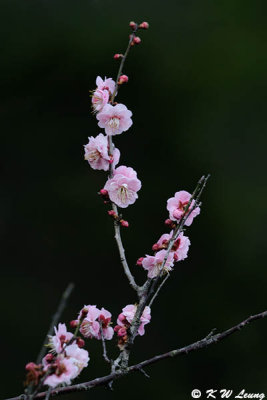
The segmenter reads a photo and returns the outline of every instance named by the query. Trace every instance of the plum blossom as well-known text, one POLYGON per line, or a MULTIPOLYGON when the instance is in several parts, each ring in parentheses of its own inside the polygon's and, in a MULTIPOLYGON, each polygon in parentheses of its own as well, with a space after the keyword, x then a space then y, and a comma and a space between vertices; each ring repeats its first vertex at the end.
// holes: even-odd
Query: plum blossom
MULTIPOLYGON (((127 330, 131 324, 134 318, 137 309, 136 305, 130 304, 132 305, 128 305, 122 309, 122 313, 118 316, 117 323, 117 327, 118 336, 123 336, 123 333, 126 333, 127 330)), ((149 306, 146 306, 144 310, 140 319, 141 323, 138 330, 138 335, 143 336, 145 332, 144 327, 144 326, 150 322, 151 318, 151 310, 149 306)))
POLYGON ((58 323, 58 328, 54 327, 55 333, 55 335, 49 337, 49 347, 51 347, 51 348, 50 352, 59 354, 62 350, 64 345, 70 340, 72 339, 73 335, 71 332, 67 332, 66 325, 64 324, 58 323))
POLYGON ((131 120, 132 113, 126 106, 122 104, 118 104, 114 106, 110 104, 106 104, 100 112, 96 116, 98 121, 98 126, 105 129, 105 133, 108 135, 116 135, 128 130, 132 124, 132 118, 131 120))
POLYGON ((88 366, 89 358, 88 351, 84 350, 86 349, 81 349, 78 345, 74 343, 74 344, 67 346, 65 352, 66 356, 71 359, 74 365, 78 368, 78 372, 76 376, 75 377, 82 371, 82 369, 88 366))
POLYGON ((108 103, 109 99, 109 91, 107 90, 96 89, 93 93, 92 98, 92 106, 94 111, 97 112, 101 111, 104 106, 108 103))
POLYGON ((101 341, 101 325, 102 327, 103 336, 105 340, 111 340, 113 336, 113 330, 110 325, 111 321, 111 313, 103 308, 100 311, 96 306, 88 305, 83 308, 78 316, 78 320, 80 320, 83 313, 87 311, 86 315, 83 319, 81 323, 80 331, 84 337, 89 338, 95 338, 101 341))
POLYGON ((53 388, 59 385, 60 384, 70 384, 72 379, 74 379, 79 373, 79 369, 77 365, 73 362, 73 359, 69 359, 65 357, 62 355, 57 358, 54 363, 44 368, 44 371, 48 370, 49 367, 55 371, 44 380, 44 384, 49 386, 53 388))
POLYGON ((99 75, 96 79, 97 90, 106 90, 113 94, 116 85, 114 80, 111 78, 106 78, 103 80, 99 75))
POLYGON ((134 203, 138 197, 137 193, 141 188, 141 181, 137 178, 137 174, 131 167, 121 166, 114 170, 114 176, 105 183, 104 189, 108 191, 109 196, 110 200, 120 207, 125 208, 134 203))
MULTIPOLYGON (((168 199, 167 204, 167 209, 169 212, 169 216, 171 220, 175 221, 179 220, 183 217, 185 209, 191 197, 191 194, 186 191, 180 191, 175 193, 174 197, 168 199)), ((200 212, 200 208, 196 207, 190 214, 185 223, 185 225, 189 226, 192 224, 194 217, 198 215, 200 212)), ((188 212, 191 210, 195 203, 194 199, 189 208, 188 212)))
MULTIPOLYGON (((172 251, 174 252, 174 261, 181 261, 187 258, 187 254, 189 249, 190 243, 190 241, 188 237, 183 234, 183 232, 181 232, 178 237, 175 241, 171 250, 172 251)), ((167 249, 169 242, 169 240, 172 238, 173 232, 172 230, 170 233, 163 234, 159 239, 155 245, 153 246, 153 250, 158 251, 156 250, 167 249)))
POLYGON ((111 161, 115 167, 118 163, 120 158, 120 151, 116 148, 114 148, 113 153, 113 158, 111 158, 108 152, 108 138, 101 133, 95 137, 88 137, 89 141, 84 147, 85 153, 84 157, 88 162, 93 169, 97 170, 101 170, 108 171, 111 161))
MULTIPOLYGON (((167 253, 167 251, 163 249, 163 250, 158 251, 155 255, 156 256, 145 255, 147 256, 143 259, 142 264, 143 268, 148 271, 148 277, 153 279, 154 278, 158 275, 161 268, 163 262, 167 253)), ((167 272, 171 271, 174 263, 174 255, 172 251, 168 255, 163 271, 167 272)))

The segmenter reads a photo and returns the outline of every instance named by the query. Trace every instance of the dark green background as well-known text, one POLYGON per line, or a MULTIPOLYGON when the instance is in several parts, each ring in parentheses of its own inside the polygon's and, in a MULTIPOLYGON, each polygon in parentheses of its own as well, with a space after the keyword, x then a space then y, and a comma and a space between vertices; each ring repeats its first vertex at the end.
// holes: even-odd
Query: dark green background
MULTIPOLYGON (((129 83, 120 90, 119 98, 133 113, 134 126, 115 140, 122 153, 121 162, 136 169, 143 185, 138 201, 123 213, 131 227, 123 232, 128 258, 140 284, 146 275, 134 265, 137 258, 150 251, 151 246, 165 230, 163 222, 167 215, 166 200, 181 188, 191 192, 203 172, 213 175, 204 194, 201 214, 187 232, 192 243, 188 260, 178 264, 152 311, 152 323, 147 327, 145 336, 137 340, 132 362, 184 345, 203 337, 214 327, 222 331, 252 314, 266 309, 266 185, 265 181, 267 64, 266 59, 266 1, 227 0, 223 1, 195 0, 163 1, 1 0, 1 91, 3 98, 1 109, 1 192, 0 215, 1 253, 1 398, 21 393, 25 364, 36 357, 61 294, 69 281, 76 282, 76 289, 61 322, 72 320, 83 304, 96 304, 110 310, 115 318, 124 305, 135 302, 134 292, 129 288, 122 272, 113 236, 113 226, 96 192, 105 184, 106 173, 91 170, 83 158, 83 148, 88 136, 96 136, 100 131, 90 111, 88 91, 94 89, 96 75, 115 77, 118 64, 111 56, 127 47, 129 20, 148 21, 152 27, 142 34, 142 44, 132 50, 124 71, 129 77, 129 83)), ((266 346, 267 320, 259 321, 218 345, 188 356, 166 361, 147 369, 152 379, 136 374, 115 383, 113 393, 101 388, 89 393, 72 395, 65 399, 126 399, 147 398, 190 399, 192 389, 228 389, 266 392, 266 346)), ((88 345, 91 358, 90 365, 80 376, 85 381, 108 372, 100 356, 100 342, 90 341, 88 345)))

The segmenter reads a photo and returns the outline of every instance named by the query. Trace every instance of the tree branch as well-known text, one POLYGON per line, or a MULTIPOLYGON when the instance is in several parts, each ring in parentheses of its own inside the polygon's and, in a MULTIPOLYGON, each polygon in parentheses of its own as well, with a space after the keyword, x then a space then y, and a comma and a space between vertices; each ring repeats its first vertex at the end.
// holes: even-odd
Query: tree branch
MULTIPOLYGON (((165 359, 174 357, 196 351, 209 346, 209 345, 218 343, 234 333, 239 331, 253 321, 267 317, 267 310, 263 312, 249 317, 243 321, 227 330, 221 333, 213 334, 214 330, 204 338, 187 346, 158 355, 134 365, 131 366, 125 369, 120 369, 108 375, 79 384, 53 389, 50 393, 50 397, 77 392, 84 391, 94 388, 94 387, 106 385, 110 382, 123 376, 135 371, 140 371, 144 368, 150 365, 165 359)), ((48 391, 37 394, 34 398, 37 399, 45 399, 48 391)), ((7 399, 5 400, 20 400, 25 399, 25 394, 19 396, 7 399)))

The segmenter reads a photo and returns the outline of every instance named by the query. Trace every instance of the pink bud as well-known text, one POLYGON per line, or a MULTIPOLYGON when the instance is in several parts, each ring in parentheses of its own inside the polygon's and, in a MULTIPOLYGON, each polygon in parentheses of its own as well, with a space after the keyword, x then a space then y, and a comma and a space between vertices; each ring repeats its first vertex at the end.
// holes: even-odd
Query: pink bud
POLYGON ((54 358, 53 354, 49 353, 45 356, 45 360, 49 363, 52 362, 54 358))
POLYGON ((123 227, 129 227, 129 225, 128 221, 122 220, 120 220, 120 225, 123 227))
POLYGON ((120 336, 121 337, 126 335, 127 334, 127 330, 123 327, 121 327, 120 331, 119 329, 117 333, 119 337, 120 336))
POLYGON ((159 250, 159 246, 157 243, 152 246, 152 250, 155 252, 159 250))
POLYGON ((133 40, 134 44, 140 44, 141 42, 141 38, 137 36, 136 37, 135 36, 133 40))
POLYGON ((101 196, 107 196, 108 195, 108 191, 104 189, 101 189, 99 193, 100 193, 101 196))
POLYGON ((30 370, 35 368, 38 366, 33 362, 28 362, 30 363, 26 364, 25 368, 26 370, 30 370))
POLYGON ((142 266, 142 262, 144 258, 145 257, 141 257, 137 260, 136 265, 141 266, 142 266))
POLYGON ((133 21, 132 20, 129 24, 129 25, 132 30, 136 30, 137 26, 137 24, 133 21))
POLYGON ((148 29, 149 28, 149 24, 146 22, 142 22, 139 26, 140 29, 148 29))
POLYGON ((174 223, 175 222, 170 219, 166 219, 165 221, 165 225, 172 227, 172 226, 174 223))
POLYGON ((123 56, 123 54, 116 53, 113 58, 116 59, 122 58, 123 56))
POLYGON ((127 83, 128 81, 128 76, 126 75, 121 75, 119 79, 118 84, 120 84, 120 85, 124 83, 127 83))
POLYGON ((71 322, 70 320, 70 325, 72 328, 76 328, 78 325, 78 321, 76 320, 72 320, 71 322))
POLYGON ((123 313, 120 313, 118 317, 118 320, 122 322, 125 320, 125 317, 123 313))
POLYGON ((116 325, 114 328, 114 332, 118 332, 121 328, 121 326, 120 325, 116 325))
POLYGON ((80 348, 84 347, 85 343, 85 342, 82 338, 78 337, 80 338, 77 338, 76 342, 79 348, 80 348))
POLYGON ((108 214, 113 217, 117 217, 117 215, 114 210, 108 210, 108 214))

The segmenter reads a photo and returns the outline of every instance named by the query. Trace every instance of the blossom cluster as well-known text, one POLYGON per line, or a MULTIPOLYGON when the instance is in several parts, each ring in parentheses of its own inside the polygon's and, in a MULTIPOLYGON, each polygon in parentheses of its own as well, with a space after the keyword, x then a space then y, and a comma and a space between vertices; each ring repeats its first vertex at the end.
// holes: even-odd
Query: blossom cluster
MULTIPOLYGON (((49 351, 43 359, 41 364, 37 364, 33 362, 28 363, 25 368, 27 372, 26 384, 34 384, 36 387, 42 378, 43 384, 53 388, 63 384, 70 384, 80 373, 87 366, 90 359, 88 351, 84 349, 85 342, 81 337, 77 336, 78 330, 85 339, 111 340, 116 332, 118 336, 118 345, 121 350, 127 342, 129 329, 133 321, 137 306, 131 304, 124 307, 121 314, 117 318, 117 324, 113 330, 111 320, 112 316, 110 312, 103 308, 99 309, 96 305, 87 305, 82 308, 78 315, 77 319, 70 322, 70 326, 76 329, 74 334, 68 331, 65 324, 59 323, 58 327, 54 327, 55 334, 50 336, 48 344, 49 351)), ((142 336, 145 332, 144 327, 151 320, 150 308, 146 307, 142 315, 138 334, 142 336)))
MULTIPOLYGON (((112 165, 112 173, 104 186, 108 199, 121 208, 125 208, 134 203, 138 197, 137 193, 141 188, 141 182, 137 177, 137 173, 131 167, 121 166, 115 169, 120 159, 120 151, 116 148, 110 148, 108 137, 120 134, 128 130, 132 124, 132 112, 123 104, 115 104, 114 100, 117 90, 115 81, 111 78, 102 79, 99 75, 96 80, 97 88, 93 91, 92 100, 92 106, 98 122, 98 126, 105 130, 105 135, 101 132, 95 137, 89 137, 89 142, 84 147, 85 153, 84 157, 92 168, 96 170, 101 170, 108 171, 112 165)), ((122 75, 118 81, 118 85, 127 82, 129 77, 122 75)))
MULTIPOLYGON (((152 279, 156 277, 161 273, 169 273, 173 268, 175 262, 184 260, 187 256, 190 244, 190 239, 181 232, 176 238, 174 230, 169 233, 164 233, 152 247, 155 255, 146 255, 145 257, 141 257, 137 260, 137 264, 143 267, 148 273, 148 278, 152 279), (168 249, 171 239, 173 242, 172 247, 168 249)), ((181 219, 185 217, 185 225, 189 226, 192 224, 194 217, 200 213, 200 208, 195 203, 194 199, 191 199, 191 194, 185 191, 180 191, 175 193, 174 197, 167 200, 167 209, 169 212, 169 218, 165 221, 168 226, 175 228, 181 219)))

